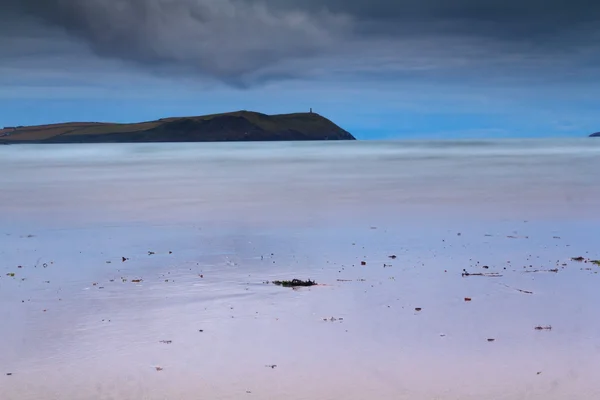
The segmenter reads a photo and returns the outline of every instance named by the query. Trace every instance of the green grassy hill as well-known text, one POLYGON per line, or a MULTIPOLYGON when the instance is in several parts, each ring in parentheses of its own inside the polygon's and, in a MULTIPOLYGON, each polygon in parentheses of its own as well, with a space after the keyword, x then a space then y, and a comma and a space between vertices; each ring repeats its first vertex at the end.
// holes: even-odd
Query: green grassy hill
POLYGON ((105 123, 67 123, 37 126, 9 127, 0 130, 0 143, 123 143, 146 142, 207 142, 230 141, 292 141, 315 140, 356 140, 352 135, 329 120, 315 113, 305 113, 270 115, 246 111, 192 117, 166 118, 155 121, 127 124, 105 123))

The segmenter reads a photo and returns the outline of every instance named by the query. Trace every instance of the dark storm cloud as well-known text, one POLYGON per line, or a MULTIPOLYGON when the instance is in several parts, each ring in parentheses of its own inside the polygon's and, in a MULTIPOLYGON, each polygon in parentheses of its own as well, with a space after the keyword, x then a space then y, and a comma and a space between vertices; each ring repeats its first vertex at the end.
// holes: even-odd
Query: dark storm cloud
MULTIPOLYGON (((529 25, 542 21, 558 23, 555 27, 560 26, 560 20, 564 23, 579 22, 587 20, 593 20, 598 17, 600 7, 595 0, 473 0, 401 0, 397 1, 385 0, 306 0, 303 4, 310 4, 314 10, 319 5, 324 5, 334 12, 343 12, 367 19, 371 18, 380 20, 399 19, 403 20, 416 19, 423 21, 438 19, 445 20, 472 21, 490 21, 511 23, 525 23, 529 25)), ((294 0, 269 0, 274 4, 295 4, 294 0)))
POLYGON ((486 56, 505 63, 531 62, 533 53, 542 62, 556 55, 567 56, 570 52, 592 54, 599 42, 600 2, 589 0, 492 0, 488 1, 468 0, 268 0, 261 2, 250 0, 0 0, 0 18, 5 20, 0 31, 5 38, 0 48, 4 53, 44 51, 32 37, 38 29, 52 29, 84 44, 101 57, 124 60, 152 69, 160 68, 181 73, 196 73, 239 85, 255 83, 264 79, 290 78, 303 73, 306 68, 344 69, 344 65, 377 70, 381 64, 387 68, 431 69, 444 65, 457 67, 479 62, 486 56), (19 43, 18 49, 10 49, 11 44, 19 43), (27 30, 20 21, 28 21, 27 30))
MULTIPOLYGON (((33 18, 43 25, 64 31, 87 44, 91 50, 102 57, 117 58, 153 68, 164 67, 183 73, 192 71, 234 82, 240 78, 270 67, 280 62, 297 58, 306 58, 320 54, 339 41, 349 27, 348 19, 324 11, 309 13, 300 10, 272 8, 263 3, 229 0, 10 0, 4 0, 5 12, 0 14, 13 20, 24 17, 33 18)), ((26 30, 5 29, 3 34, 16 36, 26 30)), ((275 71, 274 76, 290 75, 284 71, 275 71)))

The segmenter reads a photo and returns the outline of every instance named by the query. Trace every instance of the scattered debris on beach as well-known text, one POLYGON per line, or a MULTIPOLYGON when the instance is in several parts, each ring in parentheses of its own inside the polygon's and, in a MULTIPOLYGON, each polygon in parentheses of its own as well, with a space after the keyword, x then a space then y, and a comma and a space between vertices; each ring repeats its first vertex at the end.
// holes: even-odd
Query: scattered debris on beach
POLYGON ((294 280, 274 281, 272 282, 274 285, 286 287, 308 287, 313 286, 318 284, 314 281, 309 279, 309 280, 304 281, 299 279, 292 279, 294 280))
MULTIPOLYGON (((470 272, 465 269, 462 269, 462 277, 470 277, 474 276, 487 277, 502 277, 504 273, 508 277, 515 274, 525 278, 524 273, 559 273, 559 268, 563 270, 568 267, 569 260, 576 262, 585 263, 580 265, 575 265, 574 270, 587 270, 598 269, 593 266, 600 266, 600 259, 594 259, 581 256, 577 257, 569 257, 569 254, 558 255, 550 260, 544 258, 540 259, 542 256, 533 254, 529 254, 526 258, 526 261, 512 260, 512 263, 503 258, 495 261, 494 263, 495 258, 490 258, 489 255, 485 255, 486 259, 481 262, 474 257, 469 259, 469 263, 458 266, 439 264, 441 268, 440 271, 453 273, 445 276, 447 278, 454 279, 458 279, 457 274, 458 270, 465 266, 472 271, 482 271, 480 272, 470 272), (483 262, 487 262, 491 265, 484 265, 483 262), (587 266, 594 268, 578 268, 581 267, 589 267, 587 266), (557 268, 551 268, 556 264, 557 268), (501 273, 491 271, 502 271, 501 273), (507 272, 507 266, 509 270, 507 272)), ((336 289, 344 290, 348 288, 362 290, 366 287, 365 293, 376 285, 385 285, 387 281, 395 281, 397 277, 388 276, 387 272, 396 271, 394 270, 388 270, 381 273, 378 268, 374 268, 374 266, 379 265, 381 266, 381 259, 371 258, 372 253, 362 252, 359 254, 354 254, 352 259, 342 260, 336 268, 336 272, 339 272, 342 277, 352 279, 337 279, 337 282, 367 282, 367 279, 361 278, 357 278, 356 276, 346 275, 349 270, 349 266, 356 267, 358 261, 362 267, 367 265, 366 259, 369 259, 371 263, 369 269, 355 268, 354 272, 359 270, 361 274, 366 274, 373 271, 374 275, 368 275, 368 286, 348 285, 337 285, 336 289)), ((144 280, 140 278, 134 279, 130 279, 136 276, 131 271, 127 271, 128 267, 133 267, 139 259, 143 258, 147 250, 142 248, 141 253, 130 255, 134 261, 125 265, 121 266, 123 273, 120 269, 114 268, 116 272, 112 279, 108 282, 118 282, 118 276, 122 274, 128 278, 121 277, 122 282, 142 283, 144 280)), ((295 290, 302 290, 301 287, 308 287, 318 285, 316 281, 309 279, 307 280, 295 279, 285 280, 265 281, 261 283, 269 285, 271 284, 288 288, 295 290)), ((398 261, 394 263, 399 272, 397 276, 399 281, 401 281, 401 273, 412 268, 416 268, 421 266, 421 261, 425 260, 419 260, 416 262, 404 253, 404 249, 400 250, 396 249, 402 257, 401 261, 408 260, 405 262, 398 261)), ((428 312, 420 314, 424 308, 420 307, 414 307, 414 302, 412 305, 408 304, 404 304, 400 307, 410 313, 412 307, 415 313, 411 313, 415 322, 427 317, 431 312, 435 313, 435 307, 430 304, 420 304, 428 306, 428 312)), ((485 284, 499 288, 495 285, 500 285, 523 294, 535 294, 531 291, 512 287, 503 283, 504 279, 500 279, 495 281, 477 280, 471 281, 462 281, 466 284, 485 284)), ((211 274, 211 270, 207 269, 199 269, 203 267, 189 268, 189 274, 187 271, 187 264, 185 271, 191 278, 195 278, 194 285, 199 278, 204 278, 203 272, 207 272, 207 276, 212 277, 210 280, 219 280, 214 276, 217 274, 211 274)), ((21 276, 30 271, 27 263, 25 267, 21 265, 17 266, 19 275, 21 275, 18 278, 14 272, 1 271, 0 278, 3 278, 4 273, 9 277, 15 277, 18 279, 11 280, 5 279, 8 284, 17 283, 21 280, 21 276)), ((172 272, 165 272, 165 274, 161 274, 159 278, 153 277, 149 272, 144 272, 146 282, 163 282, 174 282, 174 279, 163 279, 172 272)), ((468 293, 476 296, 477 304, 466 305, 462 306, 472 310, 471 308, 485 303, 487 299, 485 296, 478 295, 477 292, 473 292, 473 287, 468 287, 470 288, 463 293, 468 293)), ((345 318, 330 316, 332 317, 321 317, 322 318, 317 317, 313 322, 319 323, 320 320, 329 323, 341 323, 345 318)), ((526 329, 531 329, 532 326, 535 331, 550 331, 554 328, 550 325, 534 325, 536 321, 530 321, 528 325, 531 327, 526 329)), ((379 255, 384 260, 388 259, 395 260, 399 257, 395 254, 392 254, 385 252, 379 255)), ((101 284, 106 284, 106 287, 109 288, 109 284, 105 281, 95 282, 91 285, 100 289, 105 289, 101 284)), ((140 291, 145 290, 145 285, 124 285, 124 287, 131 288, 140 291)), ((495 342, 497 338, 490 338, 482 335, 480 343, 484 343, 483 338, 488 342, 495 342)), ((174 342, 171 340, 159 340, 158 342, 165 345, 169 345, 174 342)), ((517 239, 528 238, 527 236, 507 236, 508 238, 517 239)), ((464 302, 472 302, 474 298, 470 297, 463 297, 464 302)), ((103 261, 110 257, 103 258, 98 262, 102 263, 111 264, 111 261, 103 261)), ((52 308, 52 312, 48 312, 48 315, 43 317, 49 318, 57 310, 52 308)), ((460 302, 460 291, 458 296, 454 295, 454 302, 460 302)), ((44 282, 49 285, 51 281, 41 281, 47 277, 44 276, 36 283, 44 282)), ((157 372, 163 371, 164 367, 156 366, 154 367, 157 372)), ((148 257, 157 254, 155 251, 147 251, 148 257)), ((211 340, 213 335, 207 334, 209 336, 203 336, 202 339, 211 340)), ((264 366, 268 368, 274 369, 278 366, 274 364, 264 366)), ((392 264, 383 263, 383 268, 392 267, 392 264)), ((166 251, 157 249, 159 255, 164 255, 166 251)), ((130 260, 128 257, 121 257, 123 263, 130 260)), ((193 260, 197 267, 202 261, 199 260, 193 260)), ((399 307, 387 305, 387 308, 400 309, 399 307)), ((118 267, 118 257, 112 261, 117 263, 117 264, 112 264, 118 267)), ((446 333, 440 333, 439 337, 446 337, 446 333)), ((203 333, 205 330, 196 328, 199 333, 203 333)), ((439 256, 440 253, 433 252, 434 257, 439 256)), ((45 314, 51 307, 50 305, 48 309, 42 309, 45 314)), ((349 320, 354 320, 351 318, 347 320, 344 326, 347 326, 349 320)), ((7 377, 13 375, 13 373, 5 373, 7 377)), ((49 264, 44 263, 42 267, 46 268, 49 264)), ((9 268, 13 270, 15 264, 12 264, 9 268)), ((520 285, 526 286, 529 283, 520 283, 520 285)), ((407 299, 396 298, 401 302, 407 299)), ((380 307, 385 307, 387 303, 383 303, 380 307)), ((159 259, 150 258, 150 260, 158 261, 159 259)), ((485 237, 493 237, 489 234, 486 234, 485 237)), ((537 278, 533 276, 527 276, 532 279, 537 278)), ((227 265, 238 265, 234 263, 230 263, 227 265)), ((40 260, 39 258, 38 263, 34 264, 36 268, 40 260)), ((536 375, 539 375, 543 372, 539 371, 536 375)), ((536 289, 536 293, 539 290, 541 294, 541 289, 536 289)), ((252 284, 245 281, 248 286, 252 284)), ((457 233, 457 236, 461 236, 461 233, 457 233)), ((168 254, 172 254, 172 251, 168 251, 168 254)), ((190 331, 194 332, 194 326, 190 331)), ((330 312, 337 312, 334 310, 330 310, 330 312)), ((555 236, 554 239, 561 239, 555 236)), ((584 253, 588 256, 588 251, 584 253)), ((176 264, 174 268, 179 268, 176 264)), ((89 281, 85 283, 89 286, 89 281)), ((25 303, 25 299, 20 302, 25 303)), ((106 322, 103 318, 101 322, 106 322)), ((231 307, 229 308, 232 310, 235 308, 231 307)), ((488 333, 494 334, 494 331, 488 333)), ((153 345, 156 346, 156 340, 153 345)), ((328 265, 331 261, 327 261, 328 265)), ((50 262, 50 264, 54 264, 54 262, 50 262)), ((570 267, 574 267, 572 263, 570 267)), ((247 279, 245 275, 243 279, 247 279)), ((53 278, 52 282, 56 282, 53 278)), ((248 287, 252 290, 252 286, 248 287)), ((37 312, 39 312, 39 308, 37 308, 37 312)), ((259 314, 258 310, 255 314, 259 314)), ((279 320, 279 318, 275 318, 275 320, 279 320)), ((109 258, 112 258, 116 255, 114 255, 109 258)), ((327 275, 331 278, 333 276, 327 275)), ((344 327, 341 325, 340 329, 344 327)), ((536 372, 534 370, 529 372, 536 372)), ((422 265, 425 266, 425 262, 422 265)), ((248 275, 250 278, 252 275, 248 275)), ((541 275, 539 278, 543 278, 541 275)), ((179 278, 176 278, 179 282, 179 278)), ((85 289, 89 289, 87 286, 85 289)), ((97 293, 95 296, 99 296, 97 293)), ((106 320, 109 322, 112 320, 106 320)), ((545 334, 539 334, 545 336, 545 334)), ((260 360, 258 364, 260 366, 260 360)), ((320 279, 325 279, 321 277, 320 279)))

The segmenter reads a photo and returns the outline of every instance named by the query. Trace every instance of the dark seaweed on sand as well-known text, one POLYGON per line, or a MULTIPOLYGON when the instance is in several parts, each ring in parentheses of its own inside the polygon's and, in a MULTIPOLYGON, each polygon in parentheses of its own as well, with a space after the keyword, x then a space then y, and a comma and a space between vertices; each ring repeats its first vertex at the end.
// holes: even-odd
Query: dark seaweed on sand
POLYGON ((317 284, 316 282, 309 279, 309 280, 305 281, 297 279, 292 279, 294 280, 274 281, 272 283, 279 286, 288 287, 304 287, 313 286, 317 284))

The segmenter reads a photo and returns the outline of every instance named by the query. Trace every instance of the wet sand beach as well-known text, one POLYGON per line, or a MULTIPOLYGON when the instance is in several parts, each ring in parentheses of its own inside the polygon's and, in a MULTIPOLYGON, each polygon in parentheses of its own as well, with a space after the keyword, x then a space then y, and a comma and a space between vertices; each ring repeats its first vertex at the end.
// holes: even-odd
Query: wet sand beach
POLYGON ((0 155, 0 400, 85 399, 372 399, 600 399, 600 322, 597 308, 600 303, 600 241, 600 144, 584 140, 257 144, 3 146, 0 155), (273 285, 273 280, 314 279, 319 285, 294 289, 273 285))

